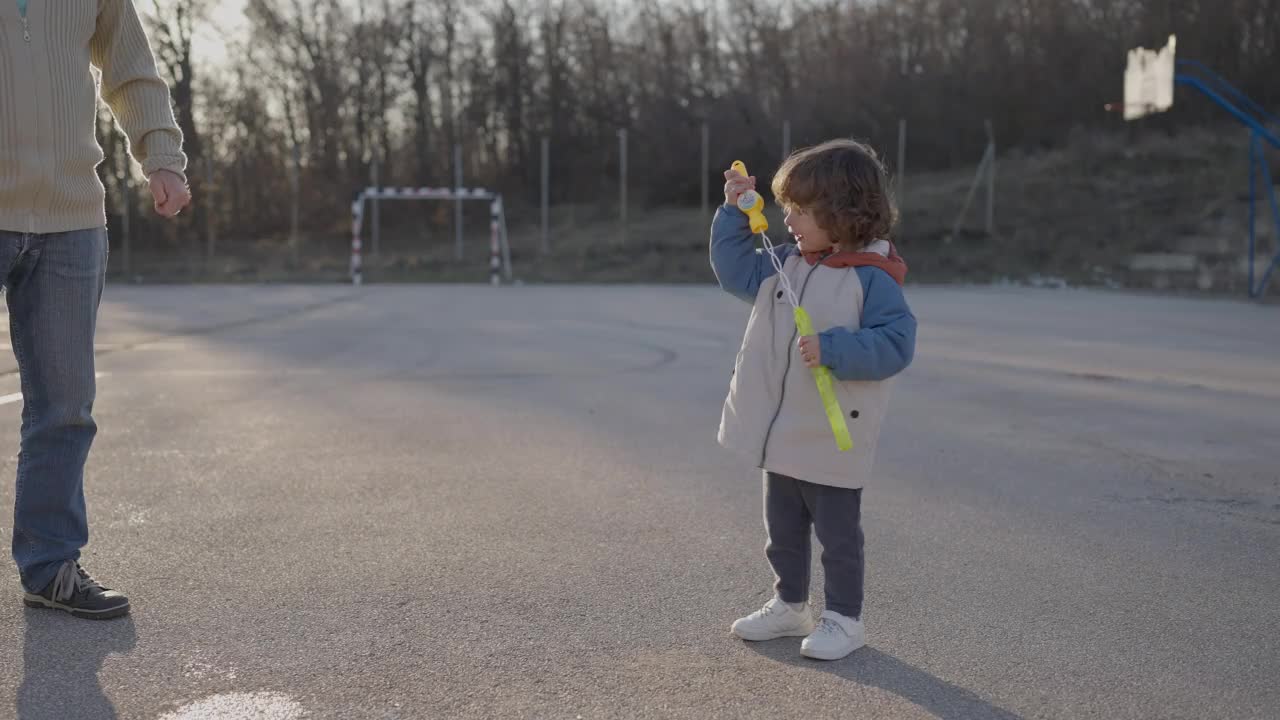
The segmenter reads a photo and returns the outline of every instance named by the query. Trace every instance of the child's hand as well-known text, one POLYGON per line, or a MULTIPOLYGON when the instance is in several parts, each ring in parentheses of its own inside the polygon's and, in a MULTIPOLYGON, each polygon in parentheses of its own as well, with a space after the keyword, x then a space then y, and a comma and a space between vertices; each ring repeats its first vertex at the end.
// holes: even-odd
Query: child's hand
POLYGON ((816 368, 821 366, 821 344, 819 336, 815 335, 801 337, 797 342, 801 357, 807 368, 816 368))
POLYGON ((733 170, 727 170, 723 173, 726 180, 724 191, 726 203, 736 207, 739 197, 749 190, 755 190, 756 178, 753 176, 749 177, 745 177, 733 170))

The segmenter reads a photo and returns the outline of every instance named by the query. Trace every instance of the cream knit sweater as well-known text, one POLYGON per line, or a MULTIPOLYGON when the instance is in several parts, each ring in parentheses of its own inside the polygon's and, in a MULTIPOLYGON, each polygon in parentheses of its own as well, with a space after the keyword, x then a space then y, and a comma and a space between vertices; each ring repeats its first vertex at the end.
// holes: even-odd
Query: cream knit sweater
POLYGON ((149 43, 131 0, 30 0, 25 19, 14 0, 0 0, 0 230, 28 233, 51 233, 100 227, 105 224, 104 188, 95 170, 104 158, 95 134, 98 91, 89 65, 101 69, 101 94, 129 139, 130 151, 147 176, 161 168, 183 175, 187 162, 165 82, 159 78, 149 43))

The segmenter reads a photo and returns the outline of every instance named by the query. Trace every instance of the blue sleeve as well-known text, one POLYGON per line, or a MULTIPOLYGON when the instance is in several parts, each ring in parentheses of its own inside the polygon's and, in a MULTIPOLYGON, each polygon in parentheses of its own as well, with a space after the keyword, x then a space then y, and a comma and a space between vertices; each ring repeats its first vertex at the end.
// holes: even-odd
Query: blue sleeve
MULTIPOLYGON (((763 252, 754 248, 749 222, 745 213, 733 206, 723 205, 717 211, 711 228, 710 257, 712 267, 721 288, 746 302, 753 303, 762 282, 776 272, 770 260, 763 252)), ((793 244, 775 246, 779 261, 784 261, 797 250, 793 244)))
POLYGON ((896 375, 910 365, 914 355, 917 321, 907 304, 902 289, 890 275, 879 268, 861 266, 856 270, 863 285, 864 295, 860 328, 854 332, 844 328, 836 328, 820 333, 822 363, 830 368, 837 379, 844 381, 881 381, 896 375))

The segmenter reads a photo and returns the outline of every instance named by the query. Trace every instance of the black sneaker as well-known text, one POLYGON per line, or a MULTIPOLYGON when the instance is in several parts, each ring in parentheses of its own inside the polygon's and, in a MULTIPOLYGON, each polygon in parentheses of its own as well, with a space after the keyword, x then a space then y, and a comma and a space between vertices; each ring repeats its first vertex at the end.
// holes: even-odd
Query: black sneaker
POLYGON ((107 619, 119 617, 128 613, 130 608, 128 599, 121 593, 104 587, 93 579, 77 562, 69 560, 62 565, 55 577, 46 588, 39 593, 25 593, 24 603, 27 607, 55 609, 65 611, 75 617, 85 619, 107 619))

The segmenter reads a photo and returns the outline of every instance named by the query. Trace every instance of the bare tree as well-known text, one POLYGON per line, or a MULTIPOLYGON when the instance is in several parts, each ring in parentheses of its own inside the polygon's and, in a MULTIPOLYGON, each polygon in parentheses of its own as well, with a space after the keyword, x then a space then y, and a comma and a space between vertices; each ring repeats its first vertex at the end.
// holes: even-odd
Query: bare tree
POLYGON ((153 30, 152 45, 158 64, 169 80, 177 120, 184 137, 185 150, 193 165, 203 158, 203 150, 195 119, 195 92, 196 75, 193 59, 193 38, 195 24, 207 21, 210 0, 153 0, 154 13, 150 19, 153 30))
POLYGON ((413 128, 412 132, 416 177, 428 184, 434 176, 431 154, 433 150, 432 138, 436 135, 433 113, 432 75, 436 67, 437 53, 435 46, 434 24, 428 5, 408 0, 400 10, 401 16, 407 16, 404 63, 410 83, 409 93, 412 99, 413 128))
MULTIPOLYGON (((252 37, 218 73, 197 66, 192 40, 213 0, 151 0, 150 28, 162 72, 172 84, 175 109, 193 161, 209 158, 230 187, 221 209, 245 236, 272 236, 288 218, 271 198, 287 193, 293 146, 302 147, 307 221, 328 230, 343 223, 352 191, 366 182, 369 159, 381 159, 385 173, 426 183, 453 181, 453 145, 463 143, 468 182, 512 190, 534 188, 538 137, 551 137, 557 199, 612 199, 609 180, 617 173, 616 130, 632 131, 632 196, 660 203, 698 202, 697 149, 703 120, 713 128, 713 162, 729 161, 728 152, 764 168, 778 159, 780 122, 790 121, 795 145, 851 133, 891 147, 901 117, 910 123, 912 166, 922 170, 970 163, 985 138, 983 120, 992 119, 1003 146, 1043 147, 1062 142, 1072 130, 1115 123, 1098 108, 1119 95, 1126 50, 1161 44, 1171 31, 1179 36, 1179 55, 1204 60, 1269 109, 1280 109, 1280 87, 1273 79, 1280 62, 1280 0, 1224 0, 1220 3, 1157 0, 758 0, 620 3, 603 0, 485 0, 479 6, 454 0, 247 0, 252 37)), ((1170 128, 1220 117, 1208 103, 1190 102, 1178 113, 1150 121, 1170 128)), ((100 129, 108 158, 102 170, 110 192, 120 169, 114 129, 100 129)), ((153 228, 141 220, 134 235, 146 236, 153 228)))

